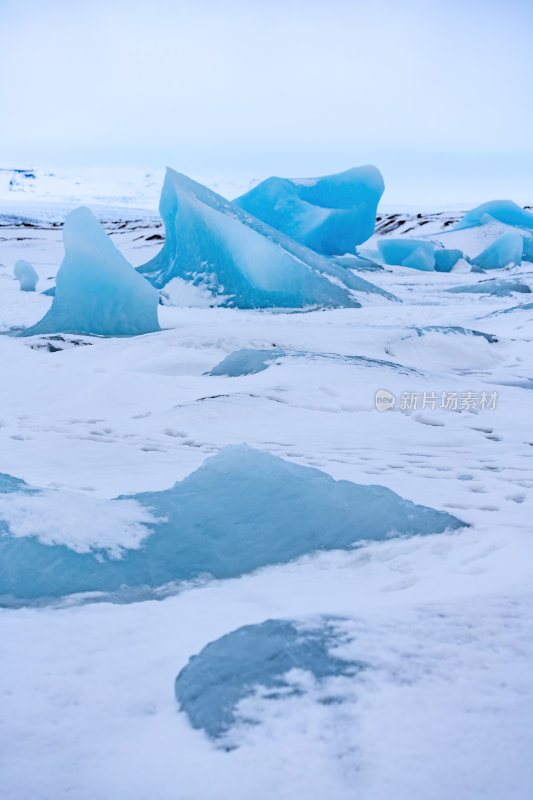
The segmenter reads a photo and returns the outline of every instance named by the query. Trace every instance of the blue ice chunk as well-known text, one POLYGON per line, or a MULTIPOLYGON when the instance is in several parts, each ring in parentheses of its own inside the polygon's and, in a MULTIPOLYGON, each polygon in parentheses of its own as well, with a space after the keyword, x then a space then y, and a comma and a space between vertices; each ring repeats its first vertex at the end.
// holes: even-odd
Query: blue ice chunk
POLYGON ((412 239, 389 238, 378 241, 377 246, 386 264, 405 266, 424 271, 433 271, 435 268, 435 245, 428 241, 412 239))
POLYGON ((502 268, 511 264, 520 265, 522 260, 523 244, 523 238, 519 233, 511 231, 501 235, 476 257, 471 259, 472 263, 484 270, 502 268))
POLYGON ((160 330, 157 315, 159 293, 141 276, 135 271, 118 250, 90 211, 82 207, 70 213, 65 222, 63 233, 65 256, 56 277, 56 290, 50 311, 36 324, 22 332, 22 336, 59 332, 85 333, 108 336, 127 336, 147 333, 160 330))
POLYGON ((310 248, 326 255, 339 255, 355 252, 355 248, 371 237, 374 231, 377 206, 385 188, 382 175, 375 166, 369 165, 350 169, 341 173, 318 178, 304 179, 269 178, 235 200, 235 204, 257 218, 310 248))
POLYGON ((78 552, 63 544, 45 544, 32 535, 15 536, 6 528, 0 538, 0 595, 25 601, 59 597, 80 592, 114 592, 122 587, 157 588, 174 581, 186 581, 208 574, 216 578, 232 578, 268 565, 285 563, 317 550, 345 549, 362 540, 381 540, 393 535, 430 534, 461 527, 465 524, 450 514, 414 504, 382 486, 360 485, 345 481, 337 481, 317 469, 300 466, 243 445, 227 447, 186 478, 166 491, 142 493, 109 501, 109 518, 113 518, 116 504, 134 501, 152 512, 154 522, 144 522, 148 534, 139 548, 123 549, 119 555, 97 546, 88 552, 78 552))
POLYGON ((42 291, 41 295, 42 294, 46 296, 55 297, 56 288, 55 285, 50 287, 46 290, 42 291))
POLYGON ((232 352, 227 356, 208 373, 213 376, 223 376, 234 377, 253 374, 266 370, 271 363, 288 354, 283 350, 277 348, 268 350, 242 349, 232 352))
POLYGON ((207 374, 214 376, 222 376, 235 377, 253 374, 266 370, 275 361, 286 358, 298 358, 310 361, 322 360, 335 361, 354 366, 390 368, 403 374, 412 374, 418 371, 394 362, 378 359, 374 359, 363 356, 345 355, 323 352, 283 350, 278 348, 267 350, 242 349, 233 352, 228 355, 207 374))
POLYGON ((179 277, 208 289, 218 303, 243 308, 299 308, 309 306, 334 307, 359 307, 355 292, 379 294, 393 300, 391 295, 359 277, 351 271, 305 247, 248 214, 237 206, 183 175, 167 168, 160 204, 160 212, 165 225, 165 244, 157 257, 138 269, 155 287, 162 288, 172 278, 179 277))
POLYGON ((343 641, 335 620, 327 617, 308 623, 306 627, 291 620, 270 619, 258 624, 241 627, 206 645, 198 655, 192 657, 178 675, 175 682, 175 695, 181 709, 187 714, 192 727, 203 730, 212 738, 223 737, 239 719, 238 706, 241 701, 259 691, 270 702, 282 697, 302 695, 302 689, 294 680, 293 670, 301 670, 311 675, 318 684, 329 678, 356 675, 368 666, 363 662, 343 659, 335 655, 335 647, 343 641))
POLYGON ((30 492, 34 490, 24 481, 14 477, 6 473, 0 473, 0 493, 8 493, 26 491, 30 492))
POLYGON ((533 214, 522 208, 512 201, 508 200, 498 200, 487 202, 478 206, 466 213, 462 220, 453 226, 452 230, 458 230, 478 226, 496 220, 507 225, 528 229, 533 229, 533 214))
POLYGON ((523 235, 523 251, 522 255, 524 260, 529 262, 533 262, 533 236, 528 235, 523 235))
POLYGON ((28 261, 22 260, 18 260, 14 266, 14 276, 20 283, 20 288, 22 291, 35 292, 37 284, 39 278, 37 273, 33 267, 28 261))
POLYGON ((510 296, 514 293, 532 293, 529 286, 516 280, 493 279, 470 285, 462 285, 446 290, 451 293, 465 293, 488 294, 500 297, 510 296))
POLYGON ((444 249, 436 248, 434 252, 435 260, 435 271, 440 272, 450 272, 459 259, 463 258, 463 252, 458 249, 444 249))

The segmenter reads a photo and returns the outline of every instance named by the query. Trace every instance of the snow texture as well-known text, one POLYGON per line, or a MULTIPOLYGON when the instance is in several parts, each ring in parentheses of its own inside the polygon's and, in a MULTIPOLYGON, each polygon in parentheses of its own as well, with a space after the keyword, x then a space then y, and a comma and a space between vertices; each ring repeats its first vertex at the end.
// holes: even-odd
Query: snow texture
POLYGON ((57 275, 55 295, 50 309, 40 321, 23 332, 23 336, 59 332, 87 333, 105 336, 128 336, 148 333, 160 330, 157 315, 159 297, 158 292, 136 272, 121 254, 90 211, 82 207, 70 213, 65 222, 63 233, 65 256, 57 275))
POLYGON ((293 179, 270 177, 233 202, 242 209, 308 247, 326 255, 339 255, 355 252, 355 248, 370 238, 374 230, 377 206, 385 188, 382 175, 374 165, 353 168, 337 174, 311 179, 293 179))
POLYGON ((162 288, 173 278, 182 278, 209 290, 218 305, 222 295, 227 298, 224 304, 244 308, 300 308, 310 306, 339 307, 359 307, 359 294, 373 293, 391 298, 387 293, 330 260, 321 256, 251 216, 234 204, 173 170, 167 169, 160 202, 160 213, 165 225, 165 245, 157 256, 139 269, 156 287, 162 288))

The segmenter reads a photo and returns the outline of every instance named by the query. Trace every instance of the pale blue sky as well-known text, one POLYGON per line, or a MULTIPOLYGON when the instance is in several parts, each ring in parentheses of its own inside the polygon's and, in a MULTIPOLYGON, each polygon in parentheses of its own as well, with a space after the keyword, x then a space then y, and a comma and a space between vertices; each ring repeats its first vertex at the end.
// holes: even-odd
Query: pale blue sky
POLYGON ((72 167, 94 165, 171 166, 194 175, 258 177, 274 174, 295 176, 323 174, 366 163, 375 163, 383 172, 387 186, 384 202, 474 202, 502 196, 533 204, 533 81, 532 77, 533 3, 525 0, 496 3, 491 0, 276 0, 170 2, 166 0, 135 1, 0 0, 0 55, 1 79, 0 162, 2 166, 72 167))

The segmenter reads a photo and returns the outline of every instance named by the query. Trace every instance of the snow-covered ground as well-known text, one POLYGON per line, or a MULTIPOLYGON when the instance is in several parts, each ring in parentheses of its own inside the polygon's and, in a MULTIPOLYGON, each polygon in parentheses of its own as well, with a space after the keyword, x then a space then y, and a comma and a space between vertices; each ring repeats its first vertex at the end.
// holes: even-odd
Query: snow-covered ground
MULTIPOLYGON (((170 487, 227 444, 243 443, 360 484, 381 484, 418 503, 449 511, 470 525, 456 532, 376 542, 348 551, 321 553, 234 580, 198 582, 162 599, 127 604, 64 601, 56 606, 0 610, 0 794, 8 800, 215 800, 357 798, 361 800, 528 800, 533 794, 533 611, 532 471, 533 305, 527 292, 503 297, 445 291, 496 277, 513 279, 533 289, 533 264, 490 274, 431 273, 396 267, 360 274, 400 298, 399 303, 374 298, 361 308, 283 314, 208 307, 205 297, 174 284, 171 305, 159 306, 160 332, 136 338, 111 339, 82 336, 18 338, 12 333, 39 320, 52 298, 20 291, 11 271, 17 258, 29 260, 40 275, 39 291, 52 286, 63 252, 60 221, 67 202, 39 197, 10 204, 5 194, 0 221, 0 442, 0 469, 38 487, 67 489, 80 499, 71 514, 75 529, 87 497, 103 498, 170 487), (352 681, 338 679, 344 703, 325 703, 313 687, 303 696, 262 703, 260 725, 240 727, 236 749, 219 748, 178 709, 172 687, 177 674, 207 643, 240 626, 273 618, 296 618, 328 614, 347 617, 352 655, 374 667, 352 681), (234 377, 206 374, 234 350, 275 348, 306 353, 281 357, 259 373, 234 377), (396 395, 395 408, 382 413, 375 408, 375 393, 382 388, 396 395), (441 397, 457 393, 458 409, 440 408, 441 397), (341 356, 360 356, 389 363, 359 362, 341 356), (483 392, 494 401, 482 409, 483 392)), ((87 196, 117 246, 135 267, 147 261, 161 248, 163 231, 153 203, 110 201, 112 191, 87 196)), ((381 218, 375 235, 399 235, 397 221, 414 236, 445 230, 461 213, 393 215, 381 218)), ((453 246, 484 247, 456 233, 453 246)))

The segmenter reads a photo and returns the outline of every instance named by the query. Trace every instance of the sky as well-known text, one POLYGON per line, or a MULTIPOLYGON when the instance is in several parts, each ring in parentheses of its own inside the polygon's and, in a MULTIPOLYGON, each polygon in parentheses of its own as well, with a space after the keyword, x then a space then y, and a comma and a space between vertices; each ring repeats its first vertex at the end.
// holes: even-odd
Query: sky
POLYGON ((372 162, 382 170, 387 188, 384 203, 465 203, 505 197, 533 205, 533 71, 532 67, 533 3, 529 0, 423 0, 194 0, 127 0, 46 0, 0 0, 0 166, 60 168, 131 166, 153 169, 168 165, 193 176, 210 175, 222 178, 263 178, 269 175, 310 176, 325 174, 372 162))

